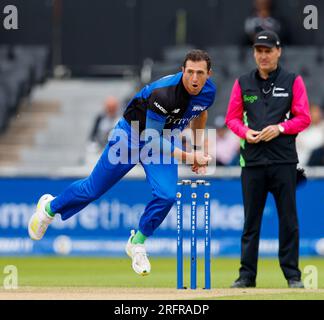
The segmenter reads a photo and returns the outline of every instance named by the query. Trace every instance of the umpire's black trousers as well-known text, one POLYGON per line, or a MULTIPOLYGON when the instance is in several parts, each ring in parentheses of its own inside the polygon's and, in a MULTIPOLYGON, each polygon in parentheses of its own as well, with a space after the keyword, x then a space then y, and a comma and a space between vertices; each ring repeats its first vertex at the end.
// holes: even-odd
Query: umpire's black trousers
POLYGON ((242 184, 243 197, 245 221, 241 241, 241 259, 240 278, 246 278, 251 280, 255 280, 257 273, 257 267, 259 240, 261 226, 262 216, 266 201, 268 192, 272 193, 274 197, 278 213, 279 221, 279 259, 280 265, 286 279, 293 279, 300 280, 301 273, 298 267, 299 251, 299 232, 296 205, 296 164, 281 164, 275 165, 252 167, 246 167, 242 168, 241 180, 242 184))

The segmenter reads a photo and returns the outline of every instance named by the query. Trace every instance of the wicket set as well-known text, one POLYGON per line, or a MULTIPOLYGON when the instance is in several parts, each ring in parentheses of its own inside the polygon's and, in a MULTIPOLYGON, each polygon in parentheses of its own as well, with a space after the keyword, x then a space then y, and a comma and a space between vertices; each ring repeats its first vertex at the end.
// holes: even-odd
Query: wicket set
POLYGON ((210 183, 205 180, 198 180, 194 181, 190 180, 181 180, 178 184, 179 191, 178 191, 176 196, 177 216, 177 289, 186 289, 183 284, 183 197, 185 194, 187 188, 191 192, 190 235, 190 289, 197 289, 197 212, 198 188, 203 188, 204 208, 204 265, 205 285, 204 289, 211 289, 211 271, 210 267, 211 261, 211 246, 210 211, 210 195, 209 190, 210 183))

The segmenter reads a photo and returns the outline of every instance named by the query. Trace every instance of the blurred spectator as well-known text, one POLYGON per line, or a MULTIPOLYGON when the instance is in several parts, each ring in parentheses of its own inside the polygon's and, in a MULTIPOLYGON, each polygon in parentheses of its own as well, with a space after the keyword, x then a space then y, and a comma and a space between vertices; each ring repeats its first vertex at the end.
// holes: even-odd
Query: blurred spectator
POLYGON ((299 157, 299 163, 302 165, 307 165, 310 158, 312 152, 324 144, 324 122, 321 109, 319 105, 315 104, 311 104, 310 108, 310 112, 312 120, 311 126, 307 129, 299 134, 297 141, 297 149, 299 157))
POLYGON ((114 127, 118 121, 120 117, 120 103, 117 98, 113 97, 114 96, 109 96, 104 103, 104 108, 103 112, 98 115, 95 121, 90 137, 90 142, 95 143, 102 149, 104 148, 107 142, 108 136, 110 132, 114 127))
POLYGON ((223 116, 219 116, 215 118, 214 124, 216 129, 216 139, 212 141, 208 141, 208 152, 212 157, 216 159, 216 165, 221 166, 229 166, 238 165, 239 154, 240 142, 237 136, 227 129, 225 124, 225 120, 223 116))
POLYGON ((109 133, 115 126, 121 116, 121 112, 120 103, 118 99, 113 96, 109 96, 104 102, 104 108, 102 112, 96 117, 89 139, 90 140, 87 147, 86 159, 85 160, 87 164, 97 161, 97 158, 100 154, 106 145, 108 140, 109 133))
POLYGON ((285 44, 289 44, 289 40, 288 33, 283 31, 287 29, 286 28, 283 23, 282 19, 275 18, 273 15, 273 5, 272 0, 254 0, 254 9, 252 15, 248 17, 245 21, 244 27, 245 35, 243 41, 243 45, 248 46, 252 45, 256 34, 264 30, 276 32, 279 36, 279 37, 285 44))

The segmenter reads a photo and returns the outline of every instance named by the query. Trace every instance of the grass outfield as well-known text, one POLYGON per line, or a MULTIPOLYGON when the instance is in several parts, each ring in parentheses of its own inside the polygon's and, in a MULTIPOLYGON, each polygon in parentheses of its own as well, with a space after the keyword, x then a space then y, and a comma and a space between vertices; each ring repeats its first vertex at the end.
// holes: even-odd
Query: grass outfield
MULTIPOLYGON (((18 280, 19 288, 42 287, 50 288, 67 287, 83 288, 81 287, 104 288, 110 287, 119 288, 169 288, 174 289, 176 285, 176 258, 157 258, 151 257, 152 273, 146 277, 137 276, 132 270, 129 258, 112 258, 46 257, 0 257, 0 271, 7 265, 15 265, 18 269, 18 280)), ((269 293, 261 289, 286 289, 287 285, 279 266, 278 259, 259 259, 257 286, 260 291, 260 295, 251 294, 247 291, 244 296, 234 294, 216 298, 219 299, 320 299, 324 299, 324 290, 317 292, 312 290, 308 293, 289 292, 269 293)), ((217 289, 228 288, 237 277, 239 265, 239 258, 215 258, 212 264, 212 287, 217 289)), ((324 259, 318 258, 301 259, 300 264, 301 271, 308 265, 314 265, 318 271, 318 289, 324 289, 324 259)), ((198 287, 203 287, 203 261, 200 260, 198 266, 198 287)), ((189 261, 185 260, 185 285, 189 284, 189 261)), ((308 275, 303 274, 303 279, 308 275)))

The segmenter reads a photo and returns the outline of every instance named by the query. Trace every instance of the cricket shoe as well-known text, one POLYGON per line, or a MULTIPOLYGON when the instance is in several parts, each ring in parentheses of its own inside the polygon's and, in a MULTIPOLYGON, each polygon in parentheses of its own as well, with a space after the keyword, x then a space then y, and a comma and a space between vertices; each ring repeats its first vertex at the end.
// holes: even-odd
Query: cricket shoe
POLYGON ((41 240, 44 235, 50 223, 53 221, 54 217, 52 217, 45 211, 45 207, 47 203, 53 200, 54 198, 53 196, 49 194, 44 194, 39 200, 37 204, 36 210, 32 216, 31 217, 28 224, 28 230, 30 238, 34 240, 41 240))
POLYGON ((126 252, 128 256, 132 259, 132 266, 135 272, 143 276, 148 275, 150 272, 151 268, 149 260, 148 261, 146 250, 144 244, 132 244, 132 239, 135 235, 135 230, 131 230, 131 236, 130 236, 126 246, 126 252))

